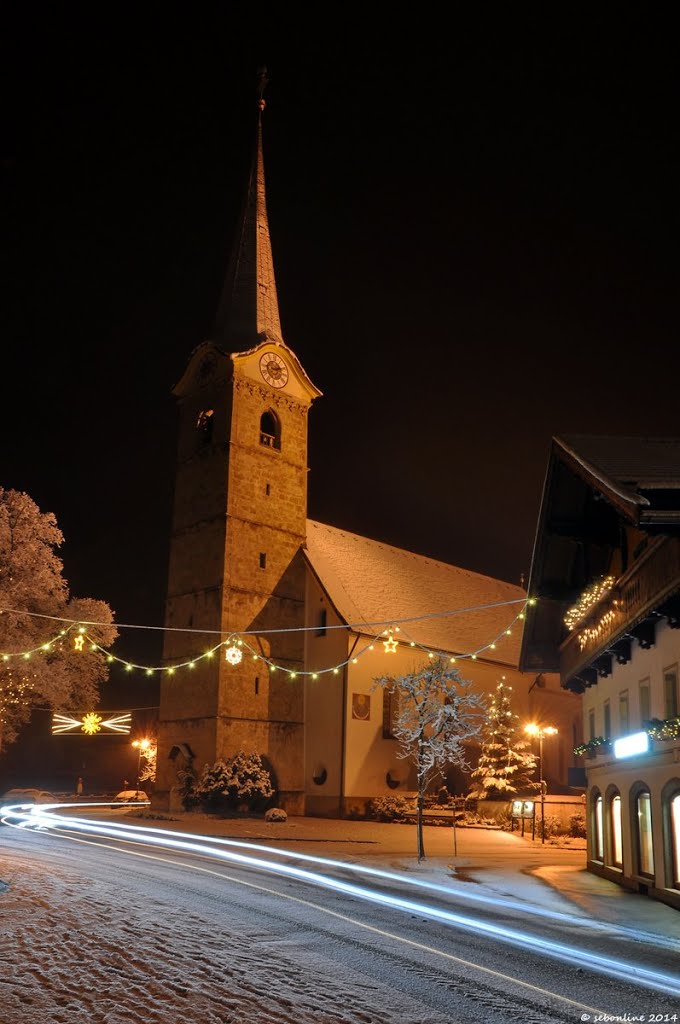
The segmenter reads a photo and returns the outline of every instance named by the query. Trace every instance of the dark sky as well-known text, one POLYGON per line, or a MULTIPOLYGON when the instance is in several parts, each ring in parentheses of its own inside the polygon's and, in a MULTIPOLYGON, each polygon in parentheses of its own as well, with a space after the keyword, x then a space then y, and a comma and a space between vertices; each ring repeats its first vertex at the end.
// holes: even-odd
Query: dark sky
MULTIPOLYGON (((281 4, 240 23, 229 4, 102 6, 31 5, 4 27, 5 121, 1 143, 8 209, 5 232, 1 486, 24 490, 56 517, 67 539, 62 554, 74 593, 106 599, 120 621, 161 625, 174 469, 176 412, 170 392, 214 315, 250 155, 256 67, 269 67, 264 147, 269 212, 284 336, 324 395, 310 412, 310 517, 514 582, 528 572, 550 437, 566 432, 667 435, 679 434, 677 61, 672 26, 634 14, 589 12, 587 22, 543 22, 517 12, 499 22, 490 10, 445 28, 427 5, 417 21, 366 20, 368 8, 329 7, 327 28, 281 4)), ((125 634, 121 655, 158 654, 158 634, 125 634)))

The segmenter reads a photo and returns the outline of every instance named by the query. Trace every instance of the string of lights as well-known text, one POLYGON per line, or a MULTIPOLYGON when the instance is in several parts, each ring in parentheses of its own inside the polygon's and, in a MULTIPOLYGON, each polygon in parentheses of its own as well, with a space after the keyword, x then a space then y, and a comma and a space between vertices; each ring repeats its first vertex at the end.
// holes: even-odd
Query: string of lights
MULTIPOLYGON (((280 672, 292 680, 297 677, 315 679, 327 675, 336 675, 350 663, 356 664, 361 656, 369 651, 373 651, 378 643, 383 643, 385 654, 395 654, 399 648, 409 647, 420 650, 431 658, 440 657, 453 663, 457 660, 475 660, 486 651, 495 650, 504 637, 512 635, 512 629, 516 622, 524 619, 526 606, 533 603, 533 599, 525 599, 522 609, 504 629, 490 640, 473 651, 454 655, 424 644, 405 632, 400 638, 401 626, 396 622, 368 637, 366 643, 336 664, 313 670, 293 668, 280 664, 253 646, 251 637, 279 633, 316 631, 318 627, 300 627, 296 630, 285 629, 253 632, 233 633, 204 651, 175 664, 147 665, 125 659, 98 643, 87 631, 87 625, 74 622, 47 641, 29 650, 1 654, 4 663, 16 658, 26 659, 37 653, 48 654, 74 630, 73 649, 77 653, 87 649, 104 655, 107 662, 121 664, 127 672, 143 671, 148 677, 160 672, 171 675, 183 669, 192 670, 203 660, 216 658, 223 649, 226 662, 235 667, 247 657, 254 661, 260 661, 269 668, 270 673, 280 672)), ((363 623, 359 626, 342 624, 339 628, 364 634, 370 623, 363 623)), ((471 612, 518 603, 510 600, 493 605, 477 606, 467 611, 471 612)), ((419 616, 398 621, 420 621, 431 616, 419 616)), ((451 614, 460 614, 462 610, 457 610, 451 614)))

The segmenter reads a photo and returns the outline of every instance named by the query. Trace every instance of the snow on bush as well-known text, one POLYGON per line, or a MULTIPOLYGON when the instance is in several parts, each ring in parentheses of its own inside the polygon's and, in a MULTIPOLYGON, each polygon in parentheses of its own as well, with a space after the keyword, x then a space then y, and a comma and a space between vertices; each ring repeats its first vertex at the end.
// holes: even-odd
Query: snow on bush
POLYGON ((569 836, 576 838, 586 838, 586 825, 585 818, 583 813, 576 813, 569 818, 569 836))
POLYGON ((218 760, 212 765, 205 765, 196 789, 196 795, 201 805, 207 810, 220 810, 244 808, 248 810, 262 809, 274 794, 270 772, 264 765, 259 754, 255 753, 249 754, 241 751, 227 760, 218 760))
POLYGON ((404 821, 407 815, 414 813, 413 801, 404 797, 390 796, 384 797, 377 797, 368 801, 367 808, 367 816, 372 819, 385 822, 398 821, 404 821))
POLYGON ((268 809, 265 814, 265 822, 283 822, 287 821, 287 812, 282 808, 277 807, 268 809))

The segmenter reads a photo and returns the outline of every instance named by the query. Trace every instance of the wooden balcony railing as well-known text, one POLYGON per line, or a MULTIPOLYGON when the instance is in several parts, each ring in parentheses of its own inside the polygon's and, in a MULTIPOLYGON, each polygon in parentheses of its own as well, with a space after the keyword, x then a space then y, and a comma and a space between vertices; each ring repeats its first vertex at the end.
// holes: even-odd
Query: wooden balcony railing
POLYGON ((676 538, 657 538, 644 553, 605 596, 590 609, 586 617, 573 629, 560 647, 560 672, 563 682, 589 666, 669 598, 680 587, 680 540, 676 538))

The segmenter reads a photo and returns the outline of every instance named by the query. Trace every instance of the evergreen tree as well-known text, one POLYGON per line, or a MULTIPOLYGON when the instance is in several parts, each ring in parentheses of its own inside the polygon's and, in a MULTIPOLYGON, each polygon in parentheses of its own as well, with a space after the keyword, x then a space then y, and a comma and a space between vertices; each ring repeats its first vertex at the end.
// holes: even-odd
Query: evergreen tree
POLYGON ((482 730, 482 749, 477 768, 470 774, 474 781, 469 795, 482 799, 503 797, 522 792, 534 792, 538 787, 535 780, 536 758, 528 749, 528 745, 518 728, 518 716, 512 711, 512 688, 502 679, 497 685, 495 695, 488 711, 487 719, 482 730))

